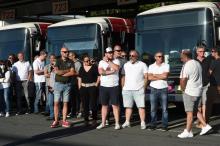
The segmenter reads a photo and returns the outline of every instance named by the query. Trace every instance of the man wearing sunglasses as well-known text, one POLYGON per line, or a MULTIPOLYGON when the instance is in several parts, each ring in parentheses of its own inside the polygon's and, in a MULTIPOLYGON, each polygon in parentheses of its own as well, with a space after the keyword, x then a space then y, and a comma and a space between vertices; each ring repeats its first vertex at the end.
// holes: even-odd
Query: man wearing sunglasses
POLYGON ((61 58, 56 60, 56 62, 54 66, 55 75, 54 94, 54 119, 55 119, 51 126, 51 128, 55 128, 59 126, 60 124, 58 115, 59 113, 59 103, 61 102, 61 98, 62 98, 63 106, 63 119, 61 123, 62 125, 62 127, 69 127, 71 126, 69 122, 67 121, 66 120, 68 108, 68 104, 70 96, 71 88, 71 77, 75 75, 74 64, 68 57, 69 51, 67 48, 63 47, 60 52, 61 54, 61 58))
POLYGON ((157 125, 156 126, 157 120, 158 103, 159 101, 162 109, 162 125, 161 130, 163 131, 167 131, 168 129, 168 120, 167 101, 167 96, 168 86, 167 79, 170 71, 169 68, 170 68, 169 65, 164 62, 164 56, 162 52, 157 52, 154 57, 155 57, 155 63, 151 64, 149 67, 148 74, 148 78, 151 82, 150 83, 150 87, 151 91, 150 95, 151 113, 151 121, 150 130, 155 130, 157 125))
POLYGON ((122 81, 122 85, 123 89, 122 93, 123 97, 123 102, 124 106, 126 109, 126 120, 124 124, 123 123, 122 128, 130 127, 130 120, 132 112, 134 101, 138 108, 141 124, 141 129, 146 129, 145 118, 145 88, 147 84, 147 73, 148 69, 146 65, 146 64, 141 61, 138 60, 139 56, 139 54, 136 50, 132 50, 131 52, 130 50, 130 61, 126 62, 122 70, 122 76, 123 74, 122 81))

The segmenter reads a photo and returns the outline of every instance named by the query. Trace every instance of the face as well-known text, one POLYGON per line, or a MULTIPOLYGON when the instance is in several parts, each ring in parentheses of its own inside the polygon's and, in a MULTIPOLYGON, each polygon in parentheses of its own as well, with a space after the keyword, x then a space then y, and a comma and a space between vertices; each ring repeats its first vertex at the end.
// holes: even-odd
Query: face
POLYGON ((186 61, 186 56, 183 54, 182 53, 180 57, 182 62, 185 63, 186 61))
POLYGON ((135 51, 131 51, 129 57, 131 62, 136 62, 138 59, 138 55, 135 51))
POLYGON ((155 59, 157 63, 162 63, 164 58, 163 59, 163 54, 161 53, 156 53, 155 55, 155 59))
POLYGON ((205 49, 203 48, 197 48, 197 51, 196 52, 198 57, 205 57, 205 49))
POLYGON ((54 63, 56 61, 56 57, 54 56, 50 56, 50 63, 54 63))
POLYGON ((122 58, 126 58, 127 56, 128 55, 124 52, 122 52, 121 55, 122 58))
POLYGON ((47 56, 46 52, 43 56, 42 54, 42 59, 45 60, 46 60, 47 56))
POLYGON ((69 53, 68 57, 71 61, 73 58, 73 54, 71 53, 69 53))
POLYGON ((19 53, 18 56, 19 61, 23 61, 24 59, 24 55, 21 53, 19 53))
POLYGON ((212 49, 211 52, 212 57, 215 57, 217 53, 215 49, 212 49))
POLYGON ((62 48, 61 51, 61 56, 64 58, 68 58, 69 52, 70 51, 66 48, 62 48))
POLYGON ((122 50, 120 46, 115 46, 114 49, 114 54, 116 57, 120 57, 121 56, 121 52, 122 50))
POLYGON ((90 58, 89 57, 85 57, 83 60, 83 62, 85 66, 89 66, 90 64, 90 58))
POLYGON ((108 52, 107 54, 106 52, 106 57, 111 60, 113 59, 113 52, 108 52))
POLYGON ((13 56, 9 56, 8 59, 11 63, 13 60, 13 56))

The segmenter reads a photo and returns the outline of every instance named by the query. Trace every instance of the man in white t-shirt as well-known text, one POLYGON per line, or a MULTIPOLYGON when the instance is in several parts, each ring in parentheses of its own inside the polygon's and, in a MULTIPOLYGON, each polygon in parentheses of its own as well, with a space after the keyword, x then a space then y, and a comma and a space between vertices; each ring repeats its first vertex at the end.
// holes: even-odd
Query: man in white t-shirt
POLYGON ((122 70, 122 76, 123 74, 122 81, 122 86, 123 90, 122 92, 123 98, 123 102, 124 106, 126 109, 126 120, 124 124, 122 126, 123 128, 130 127, 130 120, 132 112, 132 110, 134 102, 135 102, 139 110, 139 114, 141 121, 141 129, 146 129, 145 118, 145 89, 147 82, 147 73, 148 69, 146 64, 141 61, 138 61, 139 55, 139 54, 136 50, 132 50, 131 52, 130 50, 130 61, 124 64, 124 66, 122 70))
POLYGON ((162 125, 161 130, 166 131, 168 130, 168 114, 167 107, 168 95, 167 97, 168 86, 167 79, 170 71, 169 66, 169 64, 164 63, 164 56, 162 52, 156 52, 154 58, 155 56, 155 63, 151 64, 149 67, 148 74, 148 78, 151 82, 150 83, 150 87, 151 91, 150 95, 151 113, 151 124, 149 128, 153 131, 156 127, 157 119, 158 102, 159 100, 162 110, 162 125))
POLYGON ((34 75, 35 91, 35 96, 34 109, 34 113, 39 113, 39 100, 41 99, 42 93, 44 93, 46 97, 45 87, 46 77, 45 79, 44 72, 45 62, 47 55, 48 54, 44 51, 40 51, 40 54, 38 58, 34 60, 33 65, 34 75))
POLYGON ((12 70, 16 77, 16 82, 15 84, 17 100, 17 106, 18 110, 16 114, 17 115, 22 114, 22 100, 23 94, 24 94, 27 104, 28 107, 27 112, 28 113, 32 112, 31 111, 30 98, 29 100, 28 85, 30 80, 31 82, 32 78, 32 68, 29 62, 24 60, 24 55, 21 51, 19 54, 18 52, 18 58, 19 60, 12 66, 12 70))
POLYGON ((108 47, 105 51, 105 57, 104 55, 103 60, 100 61, 98 66, 99 74, 101 75, 100 80, 100 87, 99 91, 100 101, 102 105, 102 113, 101 111, 102 117, 102 122, 97 128, 97 129, 101 129, 105 127, 105 125, 108 109, 109 104, 111 104, 113 108, 113 112, 115 120, 115 128, 116 130, 120 129, 119 120, 119 73, 120 63, 118 59, 113 59, 113 52, 112 48, 108 47))
POLYGON ((181 89, 183 92, 183 99, 185 111, 187 115, 187 121, 186 128, 182 133, 177 136, 180 138, 188 138, 193 137, 192 128, 193 116, 193 112, 197 110, 197 117, 198 119, 202 125, 202 129, 199 135, 203 135, 207 133, 212 127, 206 123, 201 113, 197 108, 202 106, 199 103, 202 93, 202 69, 200 63, 192 59, 192 53, 189 51, 184 50, 181 54, 181 59, 183 63, 185 63, 182 68, 180 75, 180 83, 181 89))

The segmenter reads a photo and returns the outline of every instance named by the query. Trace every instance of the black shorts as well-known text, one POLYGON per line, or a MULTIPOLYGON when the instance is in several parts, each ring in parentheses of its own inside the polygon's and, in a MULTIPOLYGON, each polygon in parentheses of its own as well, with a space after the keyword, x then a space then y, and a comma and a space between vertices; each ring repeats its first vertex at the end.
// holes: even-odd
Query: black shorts
POLYGON ((100 86, 99 91, 100 103, 103 105, 119 105, 119 99, 120 93, 119 86, 111 87, 106 87, 100 86))

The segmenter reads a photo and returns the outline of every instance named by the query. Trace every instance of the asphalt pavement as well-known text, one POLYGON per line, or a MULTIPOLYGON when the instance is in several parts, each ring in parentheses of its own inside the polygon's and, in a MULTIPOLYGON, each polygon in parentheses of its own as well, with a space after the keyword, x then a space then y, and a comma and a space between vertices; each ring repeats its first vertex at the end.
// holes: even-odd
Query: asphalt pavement
POLYGON ((29 114, 29 115, 12 116, 8 118, 2 117, 0 119, 0 145, 3 146, 220 146, 220 116, 216 115, 211 118, 211 125, 213 126, 213 130, 207 135, 199 136, 200 129, 199 129, 194 126, 193 131, 195 137, 187 139, 180 139, 176 136, 184 129, 185 123, 185 113, 178 113, 176 109, 169 109, 170 113, 169 131, 165 132, 158 129, 153 131, 140 129, 139 121, 133 121, 131 126, 133 127, 119 130, 114 130, 114 124, 113 124, 106 128, 101 130, 96 130, 95 127, 85 127, 83 123, 83 119, 68 119, 73 124, 71 128, 63 128, 61 127, 52 129, 50 127, 51 121, 46 121, 46 117, 42 115, 29 114))

